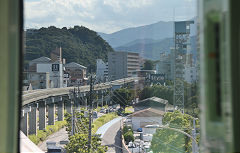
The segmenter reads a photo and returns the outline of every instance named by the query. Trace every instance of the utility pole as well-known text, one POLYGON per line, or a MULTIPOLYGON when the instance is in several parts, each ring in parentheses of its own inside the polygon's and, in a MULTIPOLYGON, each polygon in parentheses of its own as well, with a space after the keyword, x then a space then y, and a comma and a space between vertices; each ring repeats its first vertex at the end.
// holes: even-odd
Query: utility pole
MULTIPOLYGON (((192 135, 195 140, 196 138, 196 118, 193 118, 193 124, 192 135)), ((196 143, 197 142, 192 141, 192 152, 194 153, 198 153, 198 147, 196 143)))
POLYGON ((74 135, 75 133, 75 104, 76 100, 75 95, 76 97, 75 92, 75 87, 72 93, 73 93, 73 101, 70 102, 73 102, 72 106, 73 104, 72 115, 72 128, 71 135, 74 135))
POLYGON ((92 126, 92 100, 93 86, 93 79, 91 74, 90 79, 90 87, 89 102, 89 115, 88 113, 89 117, 89 129, 88 133, 89 131, 88 136, 88 152, 90 153, 91 149, 91 145, 92 133, 91 134, 92 126))
POLYGON ((101 94, 102 106, 103 108, 103 91, 102 89, 101 94))

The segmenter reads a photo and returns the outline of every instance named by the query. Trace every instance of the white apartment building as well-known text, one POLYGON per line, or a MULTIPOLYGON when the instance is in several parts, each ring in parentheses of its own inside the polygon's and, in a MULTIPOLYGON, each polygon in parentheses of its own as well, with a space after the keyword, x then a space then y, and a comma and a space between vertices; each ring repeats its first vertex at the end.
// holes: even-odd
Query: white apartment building
POLYGON ((96 76, 97 80, 103 81, 107 81, 108 77, 108 65, 107 61, 106 63, 101 59, 97 59, 97 63, 96 61, 97 65, 96 76))

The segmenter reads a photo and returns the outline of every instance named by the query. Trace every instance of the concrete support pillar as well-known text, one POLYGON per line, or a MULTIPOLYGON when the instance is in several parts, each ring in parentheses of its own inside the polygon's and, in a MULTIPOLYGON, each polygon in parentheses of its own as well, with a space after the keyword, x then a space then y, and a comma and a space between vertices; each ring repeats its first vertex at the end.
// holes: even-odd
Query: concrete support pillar
POLYGON ((54 103, 50 103, 49 105, 48 103, 48 125, 54 125, 55 123, 55 107, 54 103))
POLYGON ((66 101, 66 107, 67 113, 71 114, 72 112, 72 105, 70 100, 66 101))
POLYGON ((57 103, 58 109, 58 113, 57 111, 58 115, 58 121, 63 121, 64 119, 64 103, 65 102, 61 101, 57 103))
POLYGON ((21 130, 27 137, 28 133, 28 113, 27 113, 23 111, 21 117, 21 130))
POLYGON ((37 133, 37 107, 35 106, 31 106, 31 111, 29 113, 29 135, 34 134, 36 135, 37 133))
POLYGON ((43 101, 39 103, 39 130, 45 130, 46 126, 46 103, 47 102, 43 101))

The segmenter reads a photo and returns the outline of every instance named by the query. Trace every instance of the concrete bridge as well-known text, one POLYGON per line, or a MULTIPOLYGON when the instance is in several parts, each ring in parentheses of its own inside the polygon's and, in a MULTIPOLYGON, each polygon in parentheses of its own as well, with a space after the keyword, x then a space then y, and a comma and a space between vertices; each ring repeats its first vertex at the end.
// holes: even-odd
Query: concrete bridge
MULTIPOLYGON (((23 92, 22 101, 21 129, 24 134, 27 135, 33 134, 37 134, 37 129, 42 130, 46 129, 46 124, 50 125, 54 125, 56 121, 62 121, 64 118, 64 113, 65 109, 68 113, 72 113, 73 107, 80 108, 80 105, 87 106, 87 100, 86 95, 90 88, 88 84, 87 86, 80 86, 78 91, 77 87, 56 88, 25 91, 23 92), (74 99, 73 92, 74 88, 77 89, 77 93, 78 101, 74 99), (57 111, 57 116, 55 115, 57 111), (39 121, 36 119, 39 118, 39 121)), ((98 93, 99 100, 94 102, 102 104, 105 100, 105 105, 110 98, 107 95, 108 91, 113 89, 113 86, 117 86, 127 84, 134 86, 139 83, 137 82, 144 78, 134 77, 129 77, 131 78, 126 78, 109 82, 103 83, 98 84, 94 85, 94 90, 97 95, 98 93)))

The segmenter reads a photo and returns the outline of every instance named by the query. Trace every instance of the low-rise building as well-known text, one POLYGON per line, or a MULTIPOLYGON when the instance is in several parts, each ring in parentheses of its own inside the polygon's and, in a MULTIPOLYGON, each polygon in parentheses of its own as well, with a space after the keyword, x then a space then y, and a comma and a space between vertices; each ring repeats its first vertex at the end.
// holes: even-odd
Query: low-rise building
POLYGON ((32 90, 39 89, 45 89, 50 88, 50 82, 49 73, 47 72, 37 73, 39 72, 23 72, 23 86, 29 87, 24 90, 29 90, 31 88, 32 90))
POLYGON ((37 64, 42 64, 51 63, 51 59, 47 57, 43 56, 41 57, 40 57, 36 59, 31 60, 29 63, 28 71, 32 72, 36 72, 37 70, 37 64))
POLYGON ((49 74, 50 80, 50 84, 51 88, 59 88, 68 86, 66 84, 66 82, 64 85, 63 78, 63 64, 62 64, 57 61, 53 63, 47 63, 37 64, 37 72, 40 73, 48 72, 49 74))
POLYGON ((138 128, 143 128, 147 125, 162 125, 162 119, 165 112, 165 111, 160 110, 151 108, 146 108, 148 109, 144 109, 136 112, 131 115, 132 123, 132 127, 135 132, 138 128))
POLYGON ((150 97, 152 98, 148 98, 140 101, 134 105, 134 111, 144 110, 145 109, 152 108, 158 110, 160 110, 166 112, 167 108, 169 104, 168 105, 168 100, 163 99, 156 97, 150 97))
POLYGON ((69 63, 65 65, 64 64, 65 70, 69 75, 69 81, 68 86, 76 86, 85 84, 86 76, 86 72, 87 68, 86 67, 74 62, 70 62, 72 63, 69 63))
MULTIPOLYGON (((67 87, 67 78, 64 78, 64 70, 62 56, 62 51, 61 47, 59 48, 57 48, 51 52, 51 59, 47 57, 41 57, 33 60, 29 62, 29 68, 27 72, 27 73, 31 73, 28 75, 32 75, 32 72, 40 73, 48 73, 49 75, 49 84, 50 88, 56 88, 67 87)), ((35 89, 34 86, 33 89, 35 89)))

